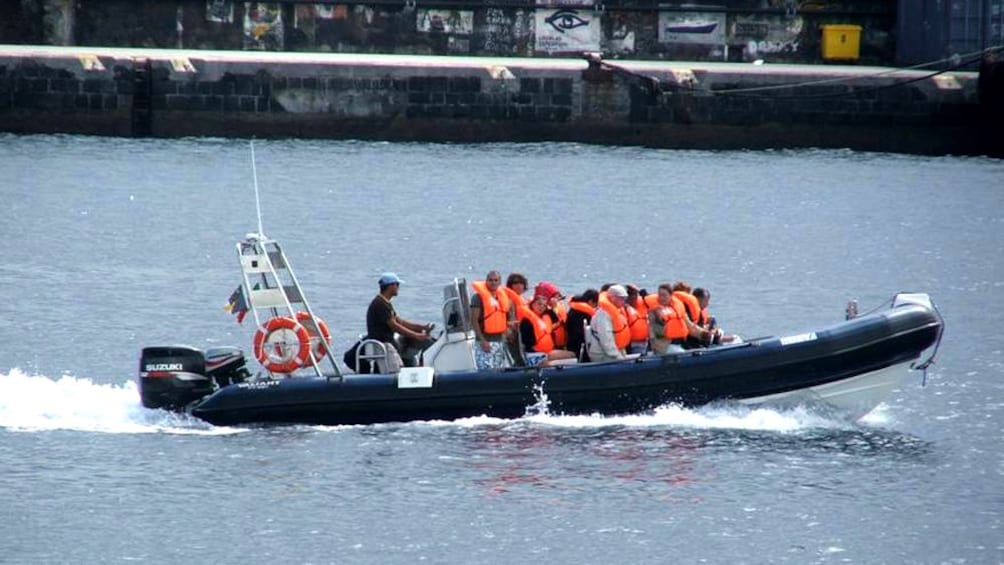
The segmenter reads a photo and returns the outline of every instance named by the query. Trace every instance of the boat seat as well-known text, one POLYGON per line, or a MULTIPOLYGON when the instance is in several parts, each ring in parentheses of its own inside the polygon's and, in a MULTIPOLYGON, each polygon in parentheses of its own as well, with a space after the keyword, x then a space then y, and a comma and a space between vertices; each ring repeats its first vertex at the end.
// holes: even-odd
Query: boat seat
POLYGON ((567 359, 557 359, 549 361, 548 364, 549 366, 570 365, 574 365, 579 363, 578 359, 572 358, 567 359))
POLYGON ((376 366, 378 372, 390 374, 399 372, 402 365, 401 359, 396 349, 378 340, 372 339, 366 339, 361 342, 356 352, 356 365, 358 368, 360 359, 367 361, 376 366))

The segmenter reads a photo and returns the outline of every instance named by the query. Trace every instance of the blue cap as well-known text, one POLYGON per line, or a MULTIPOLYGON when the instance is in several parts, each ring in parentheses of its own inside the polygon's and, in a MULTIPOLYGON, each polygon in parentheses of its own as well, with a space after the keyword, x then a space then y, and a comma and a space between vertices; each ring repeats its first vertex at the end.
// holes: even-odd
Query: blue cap
POLYGON ((404 282, 393 272, 387 272, 382 274, 378 282, 379 286, 384 287, 393 284, 400 284, 404 282))

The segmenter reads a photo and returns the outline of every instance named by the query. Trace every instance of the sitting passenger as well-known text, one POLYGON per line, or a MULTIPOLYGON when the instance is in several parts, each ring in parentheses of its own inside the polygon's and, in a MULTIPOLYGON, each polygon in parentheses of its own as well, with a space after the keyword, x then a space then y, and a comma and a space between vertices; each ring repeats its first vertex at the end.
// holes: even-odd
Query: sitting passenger
POLYGON ((658 295, 654 304, 650 304, 649 319, 651 345, 654 352, 660 355, 664 354, 684 351, 688 337, 703 338, 707 332, 691 321, 687 313, 685 303, 675 296, 670 284, 661 284, 658 288, 658 295))
POLYGON ((516 319, 521 321, 528 307, 528 302, 523 296, 528 288, 528 281, 526 277, 520 273, 513 273, 508 275, 504 289, 510 301, 515 306, 515 311, 516 319))
POLYGON ((630 354, 644 354, 648 351, 649 341, 648 307, 644 301, 637 286, 629 284, 625 286, 628 294, 625 306, 631 338, 627 351, 630 354))
POLYGON ((703 328, 711 332, 710 341, 707 345, 716 345, 724 343, 730 343, 739 339, 737 335, 726 334, 718 327, 715 318, 709 314, 708 308, 710 301, 710 291, 699 287, 694 289, 692 294, 697 298, 699 305, 701 309, 700 314, 699 325, 703 328))
POLYGON ((591 320, 591 327, 586 339, 590 360, 596 362, 622 359, 626 357, 626 348, 630 342, 630 332, 627 321, 627 314, 624 307, 627 296, 626 288, 618 284, 613 284, 607 291, 600 294, 599 301, 599 306, 591 320))
POLYGON ((567 350, 559 349, 555 347, 552 335, 553 326, 556 321, 556 316, 548 307, 547 299, 544 295, 536 294, 531 302, 525 317, 520 323, 520 335, 527 366, 546 366, 557 360, 574 359, 575 355, 567 350))
POLYGON ((648 315, 651 347, 654 353, 661 355, 684 351, 683 344, 689 332, 685 323, 686 313, 682 302, 673 299, 672 288, 669 284, 659 284, 655 302, 650 304, 650 309, 648 315))
MULTIPOLYGON (((700 317, 701 309, 698 299, 692 294, 690 285, 683 281, 677 281, 672 285, 673 296, 679 300, 684 304, 688 319, 696 326, 700 327, 700 317)), ((697 332, 697 335, 689 335, 684 344, 684 349, 690 349, 703 347, 707 344, 705 340, 707 332, 697 332)))
MULTIPOLYGON (((527 299, 523 296, 528 287, 528 279, 521 273, 513 272, 508 275, 505 286, 501 287, 513 308, 515 319, 517 323, 523 320, 528 309, 528 304, 527 299)), ((515 365, 523 365, 523 358, 520 351, 519 336, 517 331, 507 332, 505 343, 509 356, 513 361, 515 365)))
POLYGON ((541 295, 546 298, 548 309, 555 321, 552 330, 552 335, 554 342, 554 346, 559 349, 565 349, 568 341, 566 324, 567 320, 568 312, 567 308, 563 302, 564 296, 556 285, 548 281, 541 281, 535 288, 535 295, 541 295))
POLYGON ((585 335, 584 330, 597 310, 599 294, 597 290, 590 288, 579 295, 573 296, 569 301, 569 308, 565 324, 567 339, 565 348, 576 354, 581 362, 590 362, 589 354, 585 349, 585 335))

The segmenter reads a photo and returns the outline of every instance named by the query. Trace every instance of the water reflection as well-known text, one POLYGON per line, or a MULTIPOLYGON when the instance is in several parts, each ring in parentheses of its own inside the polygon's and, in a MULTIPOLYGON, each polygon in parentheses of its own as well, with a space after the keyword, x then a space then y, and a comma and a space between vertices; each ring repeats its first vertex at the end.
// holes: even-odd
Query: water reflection
POLYGON ((657 499, 684 495, 689 500, 700 499, 702 490, 735 470, 721 469, 731 461, 745 468, 751 458, 776 465, 806 466, 812 468, 831 465, 835 462, 843 466, 875 465, 878 459, 884 464, 931 464, 937 451, 932 443, 910 435, 892 431, 862 427, 847 429, 812 428, 791 433, 767 430, 685 429, 658 427, 603 426, 573 429, 549 426, 524 420, 508 423, 498 423, 450 430, 447 435, 457 442, 458 460, 473 481, 493 496, 528 490, 547 489, 564 492, 615 491, 619 489, 646 489, 657 499))
POLYGON ((553 429, 530 423, 518 423, 484 426, 465 431, 460 439, 469 454, 470 468, 477 472, 476 482, 488 489, 490 494, 505 494, 524 486, 561 490, 584 491, 600 487, 604 489, 627 485, 659 485, 663 488, 685 486, 693 482, 699 443, 689 434, 666 429, 634 429, 622 427, 606 427, 583 430, 553 429))

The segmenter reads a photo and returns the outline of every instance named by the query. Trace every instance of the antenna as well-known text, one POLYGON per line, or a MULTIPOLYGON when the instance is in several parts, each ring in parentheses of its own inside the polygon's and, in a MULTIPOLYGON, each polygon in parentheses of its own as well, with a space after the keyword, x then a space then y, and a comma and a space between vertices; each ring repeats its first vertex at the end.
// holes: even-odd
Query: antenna
POLYGON ((258 235, 263 239, 265 239, 265 235, 263 229, 262 217, 259 191, 255 159, 254 144, 253 139, 250 142, 251 163, 253 175, 253 180, 255 195, 258 225, 258 235))

